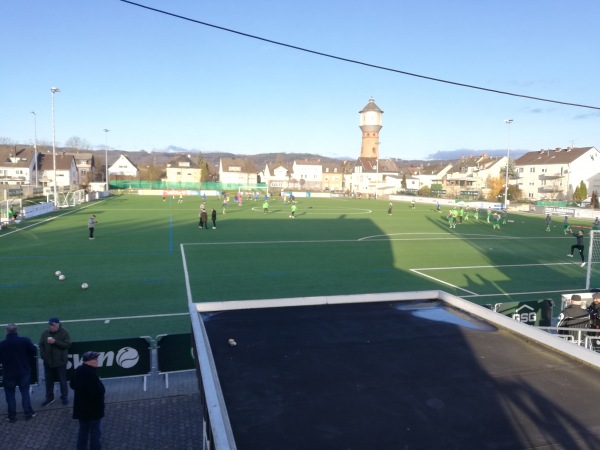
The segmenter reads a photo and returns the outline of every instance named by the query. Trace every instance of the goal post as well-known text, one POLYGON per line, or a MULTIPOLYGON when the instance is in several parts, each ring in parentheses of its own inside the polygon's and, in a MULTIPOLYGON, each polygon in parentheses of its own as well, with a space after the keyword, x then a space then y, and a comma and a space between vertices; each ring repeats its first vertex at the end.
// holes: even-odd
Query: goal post
POLYGON ((586 289, 588 290, 596 288, 600 288, 600 230, 592 230, 590 233, 590 241, 588 251, 586 283, 586 289))

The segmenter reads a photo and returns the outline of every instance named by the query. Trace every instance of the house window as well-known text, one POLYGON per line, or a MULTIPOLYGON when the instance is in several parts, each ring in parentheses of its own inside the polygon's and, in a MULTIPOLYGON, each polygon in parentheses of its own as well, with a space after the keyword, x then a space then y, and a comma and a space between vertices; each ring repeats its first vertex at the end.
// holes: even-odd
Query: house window
POLYGON ((535 173, 535 167, 531 167, 530 169, 530 173, 535 173))

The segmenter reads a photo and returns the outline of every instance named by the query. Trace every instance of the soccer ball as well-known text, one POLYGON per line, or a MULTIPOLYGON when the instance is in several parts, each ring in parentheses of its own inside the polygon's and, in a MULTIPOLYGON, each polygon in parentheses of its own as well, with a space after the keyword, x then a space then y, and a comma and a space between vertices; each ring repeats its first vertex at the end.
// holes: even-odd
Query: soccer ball
POLYGON ((87 283, 82 283, 81 288, 83 289, 87 289, 89 287, 87 283))
POLYGON ((61 271, 56 271, 55 274, 57 277, 61 275, 62 274, 61 271))
POLYGON ((65 275, 61 274, 62 275, 59 275, 58 279, 61 281, 65 280, 65 275))

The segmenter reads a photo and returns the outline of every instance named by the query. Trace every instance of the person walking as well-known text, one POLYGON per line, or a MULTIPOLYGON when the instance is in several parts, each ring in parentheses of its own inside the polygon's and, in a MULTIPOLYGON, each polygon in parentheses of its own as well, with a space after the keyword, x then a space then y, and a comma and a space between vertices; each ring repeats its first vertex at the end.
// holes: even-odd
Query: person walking
POLYGON ((99 352, 87 351, 82 356, 83 362, 79 367, 75 369, 74 374, 70 382, 70 387, 74 391, 73 418, 79 421, 79 429, 77 441, 77 450, 82 450, 86 449, 97 450, 101 449, 101 423, 104 416, 105 408, 105 387, 96 372, 98 365, 99 352))
POLYGON ((550 232, 551 230, 551 223, 552 219, 550 214, 547 214, 545 221, 546 225, 546 232, 550 232))
POLYGON ((36 348, 29 338, 18 336, 17 329, 17 325, 13 324, 6 325, 6 339, 0 342, 0 363, 3 369, 3 382, 8 412, 7 422, 12 423, 16 422, 16 388, 18 387, 20 392, 23 410, 26 421, 31 419, 37 415, 32 409, 29 391, 32 379, 32 368, 35 363, 36 348))
POLYGON ((216 229, 217 212, 216 209, 213 208, 211 214, 211 218, 213 225, 212 229, 216 229))
POLYGON ((290 217, 291 218, 295 219, 296 217, 295 215, 297 208, 296 204, 292 204, 291 208, 291 212, 290 217))
POLYGON ((64 406, 68 404, 68 388, 66 376, 66 368, 68 360, 68 353, 71 346, 71 339, 68 330, 61 326, 60 321, 57 317, 51 317, 48 322, 48 329, 42 332, 39 343, 40 356, 43 361, 46 393, 46 397, 40 406, 44 407, 54 402, 54 384, 57 379, 60 384, 61 400, 64 406))
POLYGON ((269 204, 267 200, 266 199, 263 203, 263 212, 264 214, 268 214, 269 204))
POLYGON ((94 238, 95 225, 97 224, 96 215, 91 215, 88 220, 89 238, 91 240, 95 239, 94 238))
POLYGON ((387 211, 388 215, 392 215, 392 209, 393 205, 392 202, 389 202, 387 211))
POLYGON ((579 230, 577 234, 570 230, 571 234, 576 237, 576 244, 572 245, 570 252, 567 256, 572 258, 575 249, 579 250, 581 261, 581 267, 584 267, 586 264, 584 258, 584 234, 582 230, 579 230))

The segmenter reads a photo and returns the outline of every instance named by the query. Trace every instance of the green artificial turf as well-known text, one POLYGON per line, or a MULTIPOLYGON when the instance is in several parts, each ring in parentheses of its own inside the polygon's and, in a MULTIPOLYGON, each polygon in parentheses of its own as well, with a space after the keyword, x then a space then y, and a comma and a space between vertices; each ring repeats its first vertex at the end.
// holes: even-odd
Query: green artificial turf
POLYGON ((561 221, 556 218, 551 233, 545 233, 544 217, 530 214, 509 214, 511 222, 498 231, 484 220, 464 223, 450 230, 445 219, 447 210, 436 214, 433 205, 418 204, 414 211, 406 203, 394 202, 393 215, 387 215, 388 200, 298 198, 297 219, 289 218, 290 205, 283 205, 280 199, 271 200, 269 214, 263 214, 261 201, 245 201, 242 207, 230 205, 225 216, 216 197, 206 199, 209 216, 212 208, 218 211, 217 229, 200 230, 197 223, 201 197, 186 197, 182 205, 170 197, 164 203, 160 196, 121 195, 55 212, 50 215, 27 220, 0 233, 0 323, 22 323, 21 334, 37 337, 50 316, 58 316, 78 341, 189 332, 188 291, 193 302, 312 296, 441 289, 481 304, 553 298, 558 305, 561 292, 585 288, 585 269, 578 266, 579 259, 565 258, 575 238, 563 234, 561 221), (87 219, 92 213, 97 215, 96 239, 88 240, 87 219), (59 269, 67 278, 60 282, 54 273, 59 269), (89 290, 80 289, 83 282, 89 283, 89 290))

